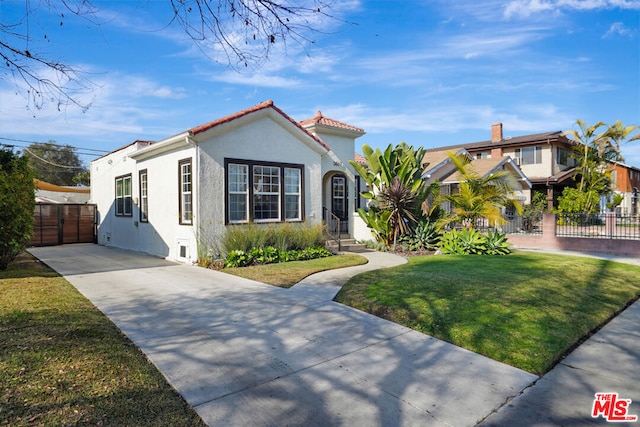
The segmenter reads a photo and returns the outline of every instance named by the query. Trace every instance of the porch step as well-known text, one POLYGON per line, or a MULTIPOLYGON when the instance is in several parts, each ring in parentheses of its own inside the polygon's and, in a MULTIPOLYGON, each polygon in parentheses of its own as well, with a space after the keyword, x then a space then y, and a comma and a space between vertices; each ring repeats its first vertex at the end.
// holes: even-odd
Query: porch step
MULTIPOLYGON (((354 239, 350 238, 346 238, 340 240, 341 246, 341 252, 364 252, 369 251, 364 244, 359 243, 354 239)), ((326 246, 331 252, 338 253, 338 243, 334 240, 329 240, 326 242, 326 246)))

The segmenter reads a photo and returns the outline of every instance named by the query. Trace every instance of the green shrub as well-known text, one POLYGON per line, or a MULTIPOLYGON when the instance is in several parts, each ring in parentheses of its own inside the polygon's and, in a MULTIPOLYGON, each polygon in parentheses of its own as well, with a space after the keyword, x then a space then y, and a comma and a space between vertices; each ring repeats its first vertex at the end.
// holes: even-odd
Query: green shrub
POLYGON ((419 222, 411 234, 405 235, 401 237, 400 242, 404 249, 409 251, 434 250, 438 247, 441 235, 439 228, 435 222, 433 222, 426 218, 419 222))
POLYGON ((262 225, 253 223, 245 225, 235 225, 227 227, 221 245, 224 252, 228 253, 234 250, 250 251, 254 248, 258 248, 272 246, 282 252, 290 250, 301 250, 309 247, 320 246, 324 244, 324 228, 322 224, 310 225, 305 223, 301 224, 276 224, 262 225))
POLYGON ((280 261, 280 251, 272 246, 267 246, 263 248, 252 248, 250 252, 250 256, 254 264, 265 264, 276 263, 280 261))
POLYGON ((507 242, 506 233, 501 234, 497 231, 492 232, 489 230, 486 237, 486 254, 491 255, 506 255, 510 253, 510 249, 511 244, 507 242))
POLYGON ((311 247, 300 250, 279 251, 276 247, 268 246, 263 248, 253 248, 247 252, 240 250, 231 250, 228 254, 224 264, 224 268, 237 267, 244 267, 252 265, 258 265, 282 262, 308 260, 331 256, 333 255, 329 250, 323 247, 311 247))
POLYGON ((19 157, 10 150, 4 149, 0 151, 0 270, 6 269, 9 263, 28 245, 33 232, 35 199, 34 192, 33 172, 28 166, 28 159, 23 156, 19 157))
POLYGON ((474 229, 463 229, 459 231, 454 229, 446 233, 442 236, 440 250, 445 254, 453 254, 462 255, 467 254, 490 255, 505 255, 510 253, 510 245, 506 239, 506 234, 502 234, 496 231, 494 232, 489 231, 487 236, 474 229))
POLYGON ((224 266, 227 267, 244 267, 250 265, 252 259, 251 255, 242 250, 233 250, 228 253, 224 266))
POLYGON ((235 225, 227 226, 221 243, 223 251, 228 254, 232 251, 237 250, 247 252, 253 248, 266 246, 269 231, 267 227, 254 224, 250 224, 246 225, 235 225))

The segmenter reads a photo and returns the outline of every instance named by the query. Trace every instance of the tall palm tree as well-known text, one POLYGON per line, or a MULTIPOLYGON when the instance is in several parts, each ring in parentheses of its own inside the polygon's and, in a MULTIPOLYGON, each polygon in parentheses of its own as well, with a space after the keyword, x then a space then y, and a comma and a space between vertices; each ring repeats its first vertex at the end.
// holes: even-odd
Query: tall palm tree
POLYGON ((512 198, 513 189, 516 188, 515 181, 512 175, 506 171, 498 171, 483 177, 478 174, 470 165, 470 160, 465 156, 459 157, 452 153, 448 153, 460 174, 459 191, 451 194, 442 195, 442 200, 451 203, 453 215, 443 221, 448 222, 459 222, 472 229, 479 218, 486 218, 493 226, 506 223, 501 210, 513 205, 518 213, 522 214, 522 207, 520 202, 512 198))
POLYGON ((565 131, 565 135, 570 136, 576 144, 574 148, 574 156, 577 160, 576 175, 580 175, 580 181, 579 190, 582 192, 591 187, 590 179, 598 177, 598 173, 604 172, 604 167, 607 161, 615 161, 617 156, 616 151, 606 131, 598 132, 601 127, 606 126, 604 122, 600 121, 590 126, 584 121, 578 118, 575 123, 579 129, 565 131))
POLYGON ((630 134, 635 131, 640 130, 640 127, 636 125, 625 126, 619 119, 612 125, 610 125, 606 132, 606 136, 613 142, 615 149, 618 154, 616 160, 625 161, 621 154, 621 142, 629 142, 637 140, 640 140, 640 133, 632 137, 627 141, 626 141, 630 134))

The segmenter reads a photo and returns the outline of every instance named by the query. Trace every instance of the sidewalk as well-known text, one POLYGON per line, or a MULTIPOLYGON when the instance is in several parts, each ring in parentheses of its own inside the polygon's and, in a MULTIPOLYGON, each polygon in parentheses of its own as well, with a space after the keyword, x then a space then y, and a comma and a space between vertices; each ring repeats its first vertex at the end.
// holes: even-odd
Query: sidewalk
POLYGON ((29 249, 31 253, 62 274, 118 326, 149 358, 210 426, 272 426, 293 425, 316 426, 474 426, 537 380, 536 376, 393 323, 331 301, 334 293, 352 275, 364 269, 382 268, 405 262, 393 254, 368 253, 370 264, 314 275, 290 289, 283 289, 192 266, 177 264, 131 252, 95 245, 70 245, 29 249))

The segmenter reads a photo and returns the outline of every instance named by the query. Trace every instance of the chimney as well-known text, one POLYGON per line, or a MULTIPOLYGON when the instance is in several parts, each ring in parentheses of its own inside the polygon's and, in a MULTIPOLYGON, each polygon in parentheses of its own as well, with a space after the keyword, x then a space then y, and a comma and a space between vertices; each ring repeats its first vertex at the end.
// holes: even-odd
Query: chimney
POLYGON ((491 135, 491 143, 498 142, 502 140, 503 140, 503 124, 500 122, 493 124, 491 130, 492 130, 491 135))

